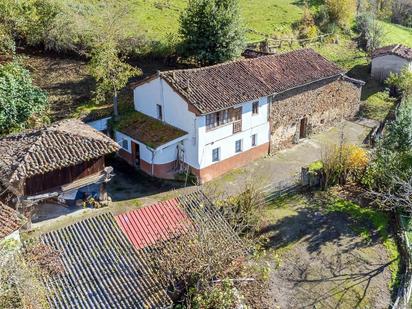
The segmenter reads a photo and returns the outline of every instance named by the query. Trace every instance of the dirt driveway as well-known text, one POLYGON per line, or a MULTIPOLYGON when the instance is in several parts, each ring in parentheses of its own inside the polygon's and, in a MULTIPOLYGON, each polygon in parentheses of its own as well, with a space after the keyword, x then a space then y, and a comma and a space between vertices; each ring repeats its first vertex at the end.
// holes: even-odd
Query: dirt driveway
POLYGON ((391 291, 389 287, 392 276, 391 268, 397 265, 396 255, 387 248, 393 245, 393 240, 382 238, 380 233, 389 227, 387 219, 383 214, 372 214, 374 221, 381 222, 382 226, 376 227, 363 215, 360 208, 351 209, 349 213, 338 211, 330 211, 316 205, 310 197, 298 195, 270 206, 265 214, 261 236, 267 238, 269 254, 268 262, 271 268, 269 297, 273 308, 388 308, 391 301, 391 291))

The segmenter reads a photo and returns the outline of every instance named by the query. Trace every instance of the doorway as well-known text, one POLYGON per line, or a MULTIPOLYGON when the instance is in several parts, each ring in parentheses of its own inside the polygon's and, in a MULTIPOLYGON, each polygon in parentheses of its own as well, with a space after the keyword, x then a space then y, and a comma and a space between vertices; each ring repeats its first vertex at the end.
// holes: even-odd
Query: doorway
POLYGON ((305 117, 301 119, 300 122, 299 139, 302 139, 307 137, 307 127, 308 121, 307 117, 305 117))
POLYGON ((140 145, 136 143, 132 142, 133 152, 134 165, 136 168, 140 168, 140 162, 141 164, 140 157, 140 145))

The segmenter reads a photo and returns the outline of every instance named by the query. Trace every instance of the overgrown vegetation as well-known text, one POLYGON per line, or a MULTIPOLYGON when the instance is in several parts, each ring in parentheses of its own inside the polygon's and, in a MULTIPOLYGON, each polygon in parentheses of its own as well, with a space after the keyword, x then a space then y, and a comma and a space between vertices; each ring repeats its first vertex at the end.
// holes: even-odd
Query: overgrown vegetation
POLYGON ((29 71, 22 66, 21 61, 15 59, 14 61, 0 65, 0 136, 8 133, 26 128, 33 127, 45 121, 45 112, 47 108, 47 97, 45 92, 32 84, 32 80, 29 71))

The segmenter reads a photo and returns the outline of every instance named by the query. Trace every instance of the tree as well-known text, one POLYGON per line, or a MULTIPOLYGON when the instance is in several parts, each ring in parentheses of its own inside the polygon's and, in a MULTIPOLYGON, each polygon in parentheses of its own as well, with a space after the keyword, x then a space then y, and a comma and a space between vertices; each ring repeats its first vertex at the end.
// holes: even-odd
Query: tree
POLYGON ((97 102, 104 102, 106 97, 111 93, 113 96, 114 117, 118 116, 118 95, 120 90, 125 87, 130 77, 141 74, 140 70, 132 67, 118 56, 119 52, 116 48, 108 43, 109 44, 104 44, 96 48, 92 51, 92 55, 89 67, 91 75, 96 79, 97 85, 96 84, 95 98, 97 102))
POLYGON ((118 116, 118 94, 121 89, 125 87, 129 79, 133 76, 140 75, 141 71, 126 63, 124 57, 120 57, 120 46, 123 40, 127 38, 130 27, 130 21, 127 1, 105 0, 101 4, 93 16, 89 18, 85 21, 87 35, 92 42, 91 59, 89 66, 91 75, 95 78, 97 83, 96 87, 95 96, 96 101, 100 102, 104 102, 106 97, 110 94, 113 94, 114 117, 118 116))
POLYGON ((14 130, 22 129, 31 126, 30 121, 35 120, 41 117, 41 113, 47 109, 47 98, 46 93, 39 88, 33 85, 29 71, 24 68, 17 59, 14 61, 0 66, 0 135, 6 134, 14 130))
POLYGON ((390 150, 400 152, 404 152, 412 150, 412 99, 406 99, 400 106, 396 114, 396 120, 389 124, 387 129, 383 143, 384 147, 390 150))
POLYGON ((408 0, 395 0, 393 6, 392 21, 395 23, 401 24, 408 27, 412 27, 412 1, 408 0))
POLYGON ((238 0, 190 0, 187 8, 182 14, 180 18, 180 33, 183 38, 183 46, 185 56, 192 57, 202 65, 209 65, 224 62, 232 59, 240 55, 244 42, 244 30, 241 23, 238 0))
POLYGON ((359 33, 359 45, 366 51, 370 54, 377 48, 379 48, 382 44, 385 33, 383 29, 382 25, 376 18, 374 14, 368 13, 359 14, 356 21, 357 26, 357 30, 359 33))
POLYGON ((330 20, 329 21, 338 25, 344 28, 349 28, 351 22, 354 18, 356 13, 356 0, 325 0, 325 5, 327 9, 330 20))
POLYGON ((408 67, 404 67, 399 74, 391 73, 386 81, 389 85, 396 87, 397 89, 401 91, 402 95, 405 97, 412 97, 412 71, 409 70, 408 67))

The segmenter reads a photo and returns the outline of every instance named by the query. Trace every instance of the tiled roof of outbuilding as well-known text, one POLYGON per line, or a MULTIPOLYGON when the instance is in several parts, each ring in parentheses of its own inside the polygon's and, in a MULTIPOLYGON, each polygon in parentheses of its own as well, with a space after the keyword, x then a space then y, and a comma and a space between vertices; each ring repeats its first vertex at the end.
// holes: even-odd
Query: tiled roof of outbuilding
POLYGON ((311 49, 302 49, 286 53, 266 56, 253 59, 245 59, 197 69, 178 70, 161 72, 160 76, 184 98, 198 110, 201 115, 228 108, 237 104, 270 95, 326 78, 344 74, 343 70, 311 49))
POLYGON ((1 202, 0 203, 0 240, 9 235, 17 230, 23 225, 25 221, 21 215, 15 210, 7 206, 1 202))
POLYGON ((136 251, 123 234, 110 214, 105 214, 85 220, 59 230, 48 233, 41 236, 42 242, 59 252, 64 269, 62 273, 54 276, 45 278, 45 282, 49 303, 52 308, 130 308, 145 309, 164 308, 172 304, 163 287, 158 282, 152 272, 149 260, 142 251, 136 251))
POLYGON ((376 49, 373 53, 373 58, 386 55, 395 55, 408 60, 412 60, 412 48, 399 44, 395 45, 391 45, 376 49))
POLYGON ((119 148, 118 144, 108 137, 85 124, 79 120, 70 119, 57 122, 49 126, 34 130, 26 131, 20 134, 7 136, 0 139, 0 187, 7 187, 10 182, 18 181, 39 174, 43 174, 51 171, 78 164, 117 151, 119 148))

